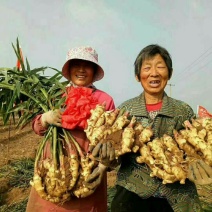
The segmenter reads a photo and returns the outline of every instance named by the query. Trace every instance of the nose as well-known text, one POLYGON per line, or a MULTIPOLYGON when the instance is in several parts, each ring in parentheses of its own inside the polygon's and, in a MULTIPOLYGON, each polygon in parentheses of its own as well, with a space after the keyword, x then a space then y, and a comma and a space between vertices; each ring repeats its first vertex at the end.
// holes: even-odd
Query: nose
POLYGON ((84 65, 80 65, 79 68, 79 70, 77 71, 81 72, 85 72, 85 66, 84 65))
POLYGON ((158 76, 158 72, 156 67, 151 67, 151 76, 158 76))

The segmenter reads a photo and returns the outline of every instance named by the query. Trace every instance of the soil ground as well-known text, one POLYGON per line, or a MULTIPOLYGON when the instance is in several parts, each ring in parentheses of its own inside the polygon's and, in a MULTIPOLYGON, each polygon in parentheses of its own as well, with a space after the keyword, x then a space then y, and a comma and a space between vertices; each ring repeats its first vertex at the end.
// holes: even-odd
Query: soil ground
MULTIPOLYGON (((15 161, 23 159, 34 159, 40 141, 43 138, 35 134, 32 130, 31 125, 27 125, 26 127, 21 130, 17 130, 15 127, 16 123, 9 121, 10 122, 5 126, 0 118, 0 169, 8 166, 15 161)), ((9 206, 26 200, 29 194, 30 190, 30 186, 27 188, 19 188, 9 185, 9 179, 6 174, 6 176, 2 176, 0 172, 0 206, 5 205, 9 206)), ((116 173, 117 172, 113 171, 108 173, 108 190, 114 186, 116 178, 116 173)))

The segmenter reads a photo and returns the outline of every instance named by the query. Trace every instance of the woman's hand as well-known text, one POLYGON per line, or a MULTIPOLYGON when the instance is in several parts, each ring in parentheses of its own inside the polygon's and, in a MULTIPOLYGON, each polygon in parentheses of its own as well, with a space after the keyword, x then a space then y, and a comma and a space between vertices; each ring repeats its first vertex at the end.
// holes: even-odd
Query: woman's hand
POLYGON ((43 127, 48 127, 48 125, 54 125, 60 127, 62 126, 61 122, 62 118, 62 114, 63 112, 59 109, 54 109, 56 110, 51 110, 43 114, 42 114, 41 118, 41 122, 43 127))
POLYGON ((115 160, 115 150, 112 145, 111 142, 108 141, 108 142, 101 144, 103 143, 98 143, 94 148, 92 151, 92 155, 93 159, 98 161, 102 164, 108 167, 110 167, 111 163, 115 160))
POLYGON ((188 172, 188 176, 187 176, 189 180, 193 182, 197 185, 203 185, 212 184, 212 167, 211 167, 201 160, 198 160, 191 163, 190 163, 188 172))
POLYGON ((107 167, 102 164, 99 164, 98 167, 97 166, 89 176, 85 183, 86 187, 87 187, 92 190, 94 190, 100 185, 107 167))

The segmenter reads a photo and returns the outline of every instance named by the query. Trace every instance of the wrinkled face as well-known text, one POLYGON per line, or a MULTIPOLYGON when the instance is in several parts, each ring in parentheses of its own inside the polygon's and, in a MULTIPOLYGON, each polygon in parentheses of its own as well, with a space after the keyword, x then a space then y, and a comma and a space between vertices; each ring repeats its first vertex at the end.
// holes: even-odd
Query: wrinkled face
POLYGON ((144 89, 145 92, 151 95, 159 95, 163 94, 165 88, 168 80, 169 80, 168 68, 167 68, 166 64, 160 54, 158 54, 153 57, 149 59, 144 60, 140 71, 140 80, 141 84, 144 89))
POLYGON ((86 86, 93 82, 94 74, 95 64, 91 62, 83 60, 72 60, 70 66, 69 71, 70 75, 70 79, 75 85, 80 86, 86 86))

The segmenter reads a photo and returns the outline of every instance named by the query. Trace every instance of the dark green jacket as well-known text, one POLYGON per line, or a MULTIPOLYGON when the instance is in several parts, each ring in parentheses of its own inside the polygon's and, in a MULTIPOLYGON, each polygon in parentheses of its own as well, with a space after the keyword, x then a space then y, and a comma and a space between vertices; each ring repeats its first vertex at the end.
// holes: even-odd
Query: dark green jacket
MULTIPOLYGON (((166 198, 172 207, 175 212, 196 212, 202 211, 196 188, 194 184, 187 179, 185 184, 181 184, 178 182, 170 184, 162 184, 161 180, 155 177, 149 177, 150 169, 144 164, 138 164, 136 161, 137 154, 129 153, 122 156, 121 166, 118 172, 117 184, 124 187, 129 190, 137 194, 142 198, 147 198, 151 196, 161 197, 166 198)), ((173 136, 173 129, 179 130, 183 129, 183 122, 186 120, 190 120, 195 117, 195 115, 191 107, 187 104, 183 102, 169 97, 164 93, 163 101, 161 109, 157 115, 154 120, 151 120, 146 110, 144 94, 143 92, 141 95, 132 99, 126 101, 118 107, 120 108, 124 108, 129 111, 131 115, 135 116, 137 120, 141 122, 143 126, 151 126, 154 132, 154 138, 161 137, 166 134, 173 136)))

